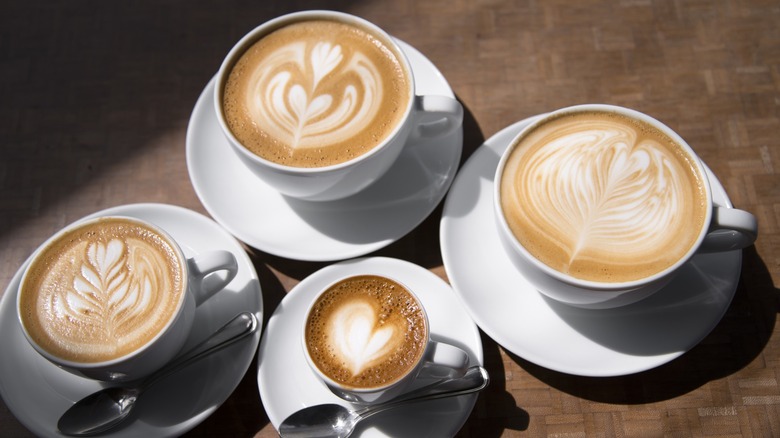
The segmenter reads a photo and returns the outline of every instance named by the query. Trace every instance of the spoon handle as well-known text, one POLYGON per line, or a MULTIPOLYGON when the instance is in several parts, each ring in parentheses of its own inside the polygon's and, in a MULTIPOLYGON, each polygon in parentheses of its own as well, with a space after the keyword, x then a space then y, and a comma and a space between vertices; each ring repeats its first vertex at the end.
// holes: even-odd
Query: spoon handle
POLYGON ((480 391, 486 387, 489 383, 489 376, 487 370, 480 366, 474 366, 469 368, 462 377, 448 379, 425 386, 412 391, 390 401, 381 404, 370 406, 355 412, 361 419, 365 419, 375 414, 395 407, 398 405, 426 400, 431 400, 468 394, 480 391))
POLYGON ((257 317, 252 312, 244 312, 239 314, 206 339, 156 372, 145 378, 142 383, 143 388, 150 386, 159 380, 213 352, 233 344, 256 330, 258 323, 257 317))

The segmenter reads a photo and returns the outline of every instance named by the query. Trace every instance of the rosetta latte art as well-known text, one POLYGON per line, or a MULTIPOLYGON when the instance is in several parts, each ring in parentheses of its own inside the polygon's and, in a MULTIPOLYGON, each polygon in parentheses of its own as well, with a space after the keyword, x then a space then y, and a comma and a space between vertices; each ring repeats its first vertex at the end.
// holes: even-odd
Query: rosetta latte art
POLYGON ((65 235, 47 248, 33 268, 35 272, 26 282, 24 295, 25 325, 38 344, 51 353, 63 359, 81 362, 100 362, 117 358, 134 351, 148 343, 166 326, 178 309, 183 293, 183 272, 174 249, 165 240, 150 230, 122 219, 111 219, 93 223, 65 235))
POLYGON ((51 307, 60 325, 71 321, 78 327, 89 326, 94 328, 98 343, 105 344, 104 348, 111 349, 115 347, 111 344, 121 344, 125 336, 131 336, 136 331, 146 329, 146 325, 154 322, 155 305, 159 299, 158 294, 170 285, 162 268, 167 262, 155 252, 141 246, 128 247, 126 243, 117 239, 113 239, 106 243, 96 242, 88 246, 80 268, 72 282, 72 288, 64 288, 51 296, 51 307))
POLYGON ((383 91, 381 78, 376 66, 360 52, 348 53, 340 45, 327 42, 317 42, 313 45, 302 41, 280 48, 262 61, 253 71, 249 82, 245 105, 258 127, 294 149, 320 147, 345 141, 355 132, 365 128, 374 118, 379 110, 383 91))
POLYGON ((696 194, 697 186, 691 182, 692 170, 679 151, 663 143, 665 137, 649 136, 629 124, 589 119, 587 123, 562 125, 533 137, 506 171, 504 207, 511 205, 517 217, 508 219, 514 232, 525 246, 542 261, 563 272, 586 279, 617 281, 627 281, 631 275, 640 277, 650 274, 643 269, 663 269, 685 253, 698 233, 698 219, 693 212, 700 201, 696 194), (685 232, 692 226, 693 233, 685 232))

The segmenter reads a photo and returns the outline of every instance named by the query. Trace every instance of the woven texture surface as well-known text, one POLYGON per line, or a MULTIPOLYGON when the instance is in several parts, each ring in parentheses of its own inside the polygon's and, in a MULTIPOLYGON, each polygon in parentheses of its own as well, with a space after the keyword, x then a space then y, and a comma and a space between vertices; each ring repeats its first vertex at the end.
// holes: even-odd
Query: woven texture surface
MULTIPOLYGON (((608 378, 584 378, 550 371, 514 355, 483 334, 486 367, 493 378, 459 435, 463 437, 576 436, 780 436, 780 294, 780 5, 776 0, 576 1, 461 0, 114 2, 76 0, 47 6, 37 2, 3 2, 0 17, 0 294, 32 250, 59 228, 89 213, 119 204, 159 201, 206 213, 190 183, 185 160, 185 133, 193 105, 232 44, 253 27, 280 14, 305 9, 336 9, 362 16, 420 50, 441 70, 466 109, 464 161, 489 137, 517 120, 565 106, 582 103, 609 103, 632 107, 660 119, 686 138, 723 184, 735 206, 755 213, 761 233, 755 246, 745 250, 740 282, 734 299, 720 324, 697 346, 673 362, 640 374, 608 378)), ((242 383, 224 405, 187 435, 191 436, 277 436, 263 411, 256 384, 256 358, 242 383)), ((269 316, 289 289, 324 265, 283 259, 248 248, 263 285, 265 311, 269 316)), ((439 208, 409 235, 375 254, 410 260, 446 279, 439 248, 439 208)), ((30 433, 13 417, 5 402, 0 403, 0 436, 26 436, 30 433)))

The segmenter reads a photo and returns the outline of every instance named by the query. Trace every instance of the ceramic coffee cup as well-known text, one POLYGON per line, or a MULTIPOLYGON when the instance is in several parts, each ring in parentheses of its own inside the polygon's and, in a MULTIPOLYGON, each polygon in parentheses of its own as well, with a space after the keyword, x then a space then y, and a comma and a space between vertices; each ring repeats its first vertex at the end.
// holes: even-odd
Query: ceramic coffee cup
POLYGON ((171 360, 185 343, 194 321, 195 309, 228 284, 237 272, 237 261, 231 252, 219 250, 201 253, 187 259, 175 241, 167 232, 151 223, 134 218, 114 216, 79 221, 65 228, 46 241, 34 254, 22 277, 17 298, 17 312, 24 335, 37 352, 54 364, 73 373, 94 379, 109 381, 134 380, 149 374, 171 360))
POLYGON ((457 346, 431 340, 428 317, 422 304, 413 292, 396 280, 378 275, 357 275, 338 280, 322 290, 314 300, 307 313, 303 326, 303 349, 308 363, 313 371, 335 395, 355 403, 375 403, 389 400, 404 392, 418 378, 441 379, 463 375, 468 367, 469 355, 457 346))
POLYGON ((543 294, 558 301, 580 307, 609 308, 636 302, 659 290, 697 253, 738 249, 751 245, 757 237, 756 217, 745 211, 714 204, 709 181, 703 164, 689 145, 671 129, 649 116, 633 110, 609 105, 581 105, 555 111, 533 122, 516 136, 501 157, 495 176, 494 204, 498 230, 506 254, 523 275, 543 294))
POLYGON ((228 53, 217 74, 214 98, 217 118, 226 138, 241 161, 262 180, 283 195, 303 200, 328 201, 356 194, 380 178, 391 166, 411 139, 446 135, 461 125, 463 114, 461 103, 448 96, 416 96, 414 74, 405 55, 393 38, 372 23, 348 14, 330 11, 306 11, 285 15, 264 23, 247 34, 228 53))

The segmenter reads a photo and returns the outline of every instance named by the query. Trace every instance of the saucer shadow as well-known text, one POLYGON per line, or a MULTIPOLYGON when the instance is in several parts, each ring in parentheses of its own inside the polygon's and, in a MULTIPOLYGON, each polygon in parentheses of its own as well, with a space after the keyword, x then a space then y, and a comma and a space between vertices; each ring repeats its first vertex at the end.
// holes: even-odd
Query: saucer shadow
MULTIPOLYGON (((348 208, 342 211, 338 210, 339 203, 319 203, 287 199, 288 204, 308 222, 324 233, 345 241, 359 242, 372 242, 385 239, 392 235, 388 230, 371 230, 371 224, 360 226, 361 222, 370 220, 373 215, 375 220, 384 209, 380 209, 373 213, 369 212, 358 215, 350 215, 350 211, 356 211, 357 206, 350 200, 347 204, 348 208)), ((439 228, 444 202, 440 202, 426 218, 407 234, 383 248, 377 250, 366 256, 381 256, 402 259, 429 269, 439 267, 443 264, 440 251, 439 228)), ((328 262, 314 262, 294 260, 265 253, 258 250, 250 249, 254 262, 260 264, 264 263, 292 278, 300 280, 328 265, 328 262)), ((463 148, 458 168, 484 143, 484 137, 472 112, 464 104, 463 137, 463 148)), ((272 313, 274 309, 270 308, 266 314, 272 313)))
POLYGON ((456 174, 457 170, 464 161, 484 139, 473 115, 464 104, 463 147, 458 151, 452 151, 449 142, 456 140, 456 133, 424 142, 412 140, 386 174, 362 192, 344 199, 326 202, 307 201, 285 197, 286 202, 297 215, 315 229, 335 240, 357 244, 364 244, 396 239, 411 223, 414 228, 424 220, 419 213, 435 209, 432 203, 440 204, 456 174), (445 156, 440 157, 435 149, 448 148, 447 154, 455 153, 458 161, 454 163, 445 156))
MULTIPOLYGON (((620 404, 642 404, 663 401, 683 395, 712 381, 729 376, 751 363, 760 355, 770 339, 780 307, 778 299, 779 290, 775 288, 770 273, 755 249, 752 245, 743 251, 742 275, 734 297, 720 322, 701 342, 686 353, 671 362, 650 370, 630 375, 611 377, 582 377, 549 370, 510 353, 509 357, 530 374, 554 388, 584 399, 598 402, 620 404)), ((664 320, 658 319, 656 329, 667 330, 664 320)), ((655 352, 659 347, 650 345, 645 351, 655 352)), ((641 352, 642 348, 636 347, 634 351, 641 352)), ((614 345, 623 345, 621 341, 614 345)))
MULTIPOLYGON (((222 389, 207 383, 221 373, 238 373, 242 362, 235 359, 244 353, 245 343, 250 339, 244 339, 220 352, 217 365, 208 360, 195 363, 170 376, 151 387, 139 402, 133 414, 136 420, 164 427, 175 424, 182 424, 202 418, 204 420, 188 434, 206 435, 211 436, 222 434, 233 436, 243 435, 260 429, 269 422, 262 409, 256 381, 257 359, 256 350, 251 352, 253 358, 237 386, 224 402, 209 415, 207 413, 216 406, 213 400, 219 400, 222 389)), ((248 284, 239 294, 246 295, 254 292, 256 285, 248 284)), ((214 317, 221 319, 229 319, 229 314, 214 317)), ((264 319, 268 318, 268 312, 263 310, 264 319)), ((267 294, 264 281, 263 296, 267 294)), ((265 301, 262 308, 267 309, 265 301)), ((261 330, 266 326, 264 320, 261 330)))

